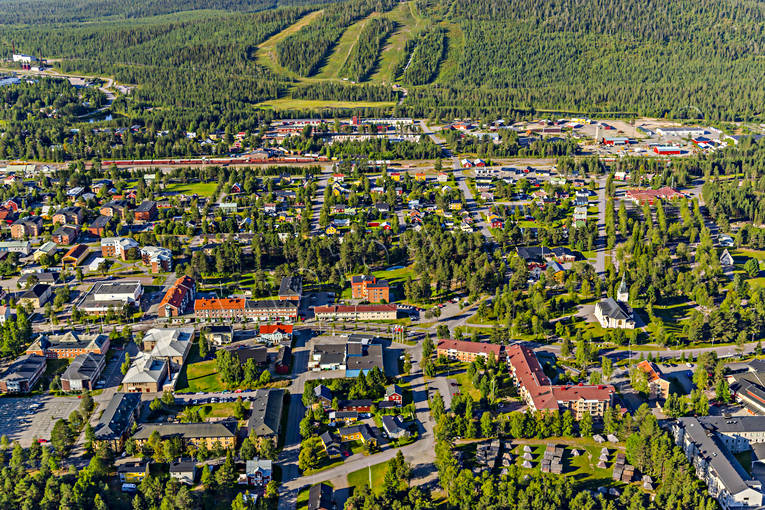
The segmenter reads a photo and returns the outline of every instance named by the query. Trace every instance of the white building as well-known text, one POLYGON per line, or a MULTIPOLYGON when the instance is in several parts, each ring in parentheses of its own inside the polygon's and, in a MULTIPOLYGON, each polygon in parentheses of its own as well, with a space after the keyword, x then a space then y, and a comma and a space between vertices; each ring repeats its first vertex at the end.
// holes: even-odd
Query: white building
POLYGON ((13 54, 12 57, 13 62, 21 63, 25 63, 29 64, 29 63, 37 61, 37 58, 33 56, 29 55, 21 54, 13 54))
POLYGON ((594 315, 602 327, 607 328, 635 329, 635 322, 632 313, 628 308, 612 298, 606 298, 595 305, 594 315))

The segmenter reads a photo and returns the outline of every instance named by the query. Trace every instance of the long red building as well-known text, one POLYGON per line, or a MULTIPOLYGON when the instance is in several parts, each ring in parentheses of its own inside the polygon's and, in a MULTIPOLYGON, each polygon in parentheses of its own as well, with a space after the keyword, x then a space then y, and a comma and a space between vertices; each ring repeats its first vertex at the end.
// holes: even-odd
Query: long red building
POLYGON ((561 411, 570 410, 578 421, 586 412, 596 417, 602 417, 606 409, 612 406, 615 393, 615 388, 611 385, 553 385, 550 380, 545 374, 534 352, 526 346, 518 344, 507 347, 508 362, 512 374, 519 389, 520 394, 529 407, 534 411, 561 411))

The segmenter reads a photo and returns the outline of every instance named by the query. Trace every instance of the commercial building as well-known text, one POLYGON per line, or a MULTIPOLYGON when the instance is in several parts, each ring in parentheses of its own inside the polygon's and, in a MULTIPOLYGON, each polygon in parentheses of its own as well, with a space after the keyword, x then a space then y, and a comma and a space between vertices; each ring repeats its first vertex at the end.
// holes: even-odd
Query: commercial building
POLYGON ((148 440, 154 431, 157 431, 162 440, 179 437, 185 447, 191 445, 198 447, 203 444, 207 449, 212 449, 219 445, 223 448, 233 448, 236 443, 236 434, 231 429, 229 424, 218 422, 216 423, 168 423, 146 424, 141 425, 133 436, 137 446, 142 447, 148 440))
POLYGON ((100 282, 96 283, 80 304, 80 309, 88 313, 95 314, 105 314, 111 309, 120 309, 127 305, 139 307, 143 293, 143 287, 141 283, 137 281, 117 281, 113 282, 100 282))
POLYGON ((102 334, 83 334, 72 330, 62 334, 48 334, 44 333, 40 334, 30 346, 26 349, 26 353, 40 355, 52 359, 72 359, 84 354, 95 354, 104 356, 107 352, 110 346, 110 341, 108 335, 102 334))
POLYGON ((101 354, 88 353, 78 355, 67 368, 61 376, 61 386, 63 391, 79 391, 83 389, 92 390, 95 388, 95 384, 103 371, 106 361, 106 357, 101 354))
POLYGON ((46 367, 46 358, 33 354, 25 354, 14 361, 0 376, 0 393, 29 393, 45 371, 46 367))
POLYGON ((352 298, 364 300, 371 302, 390 302, 390 286, 386 280, 378 280, 375 276, 361 275, 351 276, 352 298))
POLYGON ((459 340, 443 339, 439 339, 436 348, 437 356, 443 355, 450 359, 465 362, 471 362, 480 356, 487 360, 490 355, 493 355, 495 360, 500 362, 504 357, 503 345, 494 344, 483 342, 475 342, 459 340))
POLYGON ((717 500, 723 509, 744 508, 760 508, 763 503, 763 480, 749 474, 734 455, 748 450, 752 447, 765 443, 765 417, 761 416, 725 417, 710 416, 706 417, 685 417, 677 419, 671 427, 676 443, 683 451, 695 469, 697 476, 707 484, 709 494, 717 500))
POLYGON ((31 252, 31 241, 5 241, 0 243, 0 253, 18 253, 25 256, 29 255, 31 252))
POLYGON ((745 370, 734 373, 727 377, 730 389, 736 401, 744 406, 750 413, 758 415, 765 415, 765 360, 753 360, 747 364, 745 370))
POLYGON ((345 364, 346 368, 346 377, 354 378, 361 374, 366 374, 376 367, 383 373, 385 373, 384 367, 383 346, 378 343, 374 343, 368 344, 356 342, 348 342, 347 347, 345 364))
POLYGON ((657 189, 630 189, 625 192, 625 197, 638 205, 648 204, 652 205, 656 200, 660 200, 664 201, 680 199, 686 197, 684 195, 673 188, 667 186, 657 189))
POLYGON ((660 127, 656 129, 656 133, 663 137, 669 137, 692 138, 705 135, 710 133, 709 129, 698 127, 660 127))
POLYGON ((346 351, 347 347, 345 343, 320 343, 319 338, 315 339, 311 355, 308 361, 308 369, 313 371, 330 370, 345 370, 346 351))
POLYGON ((49 285, 41 283, 37 283, 21 294, 17 302, 17 306, 31 306, 34 308, 41 308, 49 301, 52 296, 52 287, 49 285))
POLYGON ((176 282, 165 293, 158 307, 158 316, 166 318, 176 317, 185 314, 194 301, 196 287, 195 282, 190 276, 184 276, 176 280, 176 282))
POLYGON ((280 389, 258 389, 251 403, 251 413, 248 423, 248 433, 256 435, 258 437, 268 437, 276 439, 280 430, 281 418, 283 410, 284 391, 280 389))
POLYGON ((331 305, 314 307, 314 312, 316 320, 359 320, 363 321, 386 320, 395 320, 397 317, 397 305, 393 304, 381 304, 377 305, 331 305))
POLYGON ((128 436, 132 426, 141 414, 141 395, 134 393, 115 393, 110 400, 94 428, 95 438, 97 443, 107 443, 116 451, 120 450, 124 444, 125 440, 128 436))
POLYGON ((166 359, 155 359, 148 353, 140 352, 132 362, 122 381, 124 391, 129 392, 158 392, 162 390, 164 382, 169 373, 169 367, 166 359))
POLYGON ((670 381, 663 377, 661 370, 652 362, 645 360, 638 363, 637 368, 646 374, 649 390, 649 399, 665 399, 669 397, 670 381))
POLYGON ((586 413, 596 417, 602 417, 606 409, 612 406, 616 388, 610 385, 553 385, 543 370, 536 356, 532 350, 521 344, 514 344, 507 348, 508 363, 512 375, 519 390, 520 395, 532 411, 561 411, 570 410, 576 419, 580 419, 586 413))

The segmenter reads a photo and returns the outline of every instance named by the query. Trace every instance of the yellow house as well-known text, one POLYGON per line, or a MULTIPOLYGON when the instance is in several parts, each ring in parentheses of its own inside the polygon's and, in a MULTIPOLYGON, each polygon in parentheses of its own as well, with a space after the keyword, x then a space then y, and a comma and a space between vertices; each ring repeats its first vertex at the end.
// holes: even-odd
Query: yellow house
POLYGON ((149 462, 130 462, 129 463, 123 464, 117 467, 117 472, 121 482, 124 483, 133 483, 137 484, 141 482, 149 472, 149 462))
POLYGON ((415 173, 415 180, 420 181, 426 181, 427 178, 425 173, 423 172, 417 172, 419 173, 415 173))
POLYGON ((333 225, 329 225, 325 230, 325 233, 328 235, 335 235, 338 233, 338 229, 333 225))
POLYGON ((233 448, 236 443, 236 434, 227 427, 221 423, 160 423, 142 425, 136 432, 133 437, 137 446, 142 447, 149 439, 154 431, 158 433, 161 441, 173 437, 180 437, 184 445, 193 445, 197 447, 203 444, 210 450, 218 444, 223 448, 233 448))
POLYGON ((462 203, 458 201, 452 201, 449 206, 451 210, 457 210, 455 211, 462 210, 462 203))
POLYGON ((364 444, 371 443, 377 443, 368 425, 366 424, 361 424, 340 428, 339 433, 343 442, 352 441, 359 441, 364 444))
POLYGON ((389 174, 392 180, 397 181, 395 182, 400 182, 401 178, 401 176, 399 172, 393 172, 389 174))

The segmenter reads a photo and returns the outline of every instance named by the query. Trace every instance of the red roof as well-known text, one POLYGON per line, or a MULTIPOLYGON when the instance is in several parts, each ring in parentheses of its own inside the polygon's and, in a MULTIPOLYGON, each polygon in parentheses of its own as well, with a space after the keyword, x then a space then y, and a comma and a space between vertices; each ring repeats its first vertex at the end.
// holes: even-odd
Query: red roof
POLYGON ((459 352, 466 352, 487 355, 492 352, 495 354, 495 359, 499 359, 502 349, 501 345, 482 342, 475 342, 459 340, 445 339, 438 339, 437 349, 444 350, 455 350, 459 352))
POLYGON ((287 334, 293 334, 293 325, 272 324, 274 325, 264 325, 260 326, 260 334, 272 334, 276 332, 279 332, 287 334))
POLYGON ((546 376, 533 351, 524 345, 516 344, 507 348, 509 361, 520 386, 524 387, 529 394, 537 410, 548 409, 553 410, 558 408, 558 402, 568 402, 582 399, 602 401, 611 399, 611 395, 616 391, 612 385, 595 385, 555 386, 551 385, 550 379, 546 376))
POLYGON ((645 360, 638 363, 637 368, 646 373, 648 382, 652 382, 661 379, 661 375, 657 367, 650 361, 645 360))
POLYGON ((314 308, 314 313, 338 313, 361 312, 363 313, 368 312, 388 312, 397 310, 397 304, 379 304, 377 305, 338 305, 318 306, 314 308))
POLYGON ((655 190, 651 189, 631 189, 626 191, 626 196, 631 199, 640 202, 652 202, 657 199, 670 200, 683 197, 684 195, 672 188, 666 186, 655 190))
POLYGON ((168 290, 165 294, 160 304, 160 307, 168 304, 179 309, 184 298, 194 287, 194 280, 188 276, 183 276, 177 280, 168 290))
POLYGON ((210 299, 195 299, 194 311, 209 310, 213 311, 218 310, 224 310, 239 309, 244 310, 245 306, 245 299, 241 298, 214 298, 210 299))

